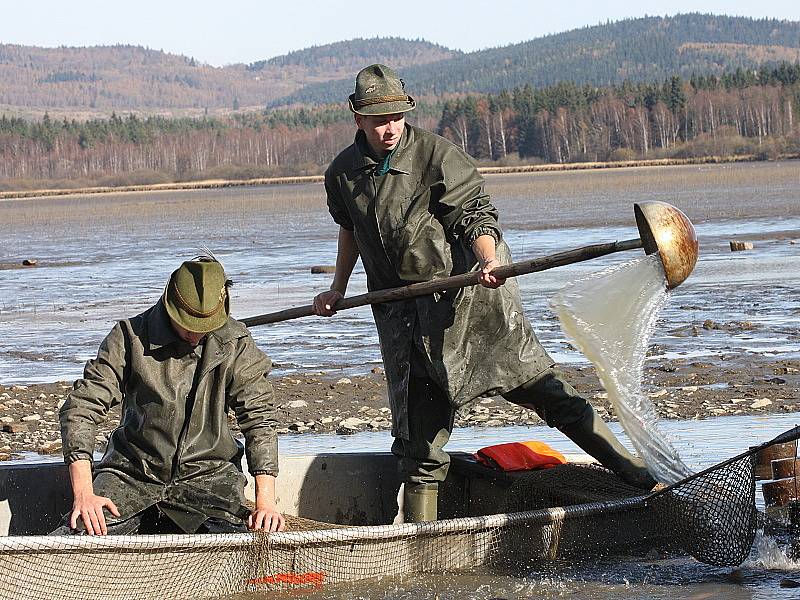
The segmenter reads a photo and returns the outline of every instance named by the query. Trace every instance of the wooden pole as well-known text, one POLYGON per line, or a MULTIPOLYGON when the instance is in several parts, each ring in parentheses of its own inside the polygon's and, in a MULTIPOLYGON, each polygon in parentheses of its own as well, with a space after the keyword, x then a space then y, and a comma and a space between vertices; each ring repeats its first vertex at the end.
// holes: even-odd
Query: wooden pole
MULTIPOLYGON (((513 277, 597 258, 609 254, 643 247, 642 240, 638 239, 587 246, 530 260, 513 263, 495 268, 492 272, 502 278, 513 277)), ((446 278, 411 284, 403 287, 372 291, 364 294, 341 299, 334 307, 337 311, 373 304, 407 299, 452 289, 457 289, 479 284, 479 271, 470 272, 446 278)), ((245 325, 250 327, 289 320, 313 315, 313 308, 309 305, 251 317, 241 320, 245 325)))

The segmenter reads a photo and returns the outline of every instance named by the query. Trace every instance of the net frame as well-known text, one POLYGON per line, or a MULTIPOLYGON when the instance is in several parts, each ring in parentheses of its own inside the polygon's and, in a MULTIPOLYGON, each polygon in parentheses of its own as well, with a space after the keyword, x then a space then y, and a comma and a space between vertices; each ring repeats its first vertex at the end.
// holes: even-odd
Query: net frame
POLYGON ((647 503, 662 519, 666 527, 670 529, 676 545, 699 561, 714 566, 736 566, 742 563, 749 554, 754 540, 759 519, 755 501, 755 456, 749 455, 685 479, 648 498, 647 503))

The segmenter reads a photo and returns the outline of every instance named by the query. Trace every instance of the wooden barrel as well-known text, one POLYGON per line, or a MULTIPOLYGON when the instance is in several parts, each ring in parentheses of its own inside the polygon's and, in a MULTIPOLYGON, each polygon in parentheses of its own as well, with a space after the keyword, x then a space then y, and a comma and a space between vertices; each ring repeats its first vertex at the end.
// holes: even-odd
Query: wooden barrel
POLYGON ((756 463, 755 468, 755 478, 758 480, 768 480, 772 479, 772 475, 771 464, 763 465, 759 463, 756 463))
POLYGON ((772 481, 767 481, 762 484, 762 492, 764 497, 765 505, 769 507, 778 506, 784 506, 791 501, 798 499, 798 491, 800 491, 800 482, 794 477, 789 477, 772 481))
POLYGON ((784 458, 771 461, 771 467, 772 479, 776 480, 791 477, 796 477, 800 472, 800 459, 792 457, 788 458, 784 458))
POLYGON ((787 458, 795 458, 797 454, 797 449, 796 442, 789 442, 781 444, 774 444, 758 451, 755 472, 757 479, 772 479, 773 477, 771 464, 773 460, 777 460, 787 458))

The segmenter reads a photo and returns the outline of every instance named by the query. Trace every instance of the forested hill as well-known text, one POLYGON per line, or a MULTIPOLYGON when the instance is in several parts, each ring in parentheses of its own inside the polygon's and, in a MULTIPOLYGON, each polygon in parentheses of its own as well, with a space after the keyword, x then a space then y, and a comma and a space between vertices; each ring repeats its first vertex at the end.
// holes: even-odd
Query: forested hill
POLYGON ((276 75, 293 70, 303 72, 305 77, 315 77, 326 81, 335 80, 341 77, 350 77, 364 66, 378 61, 400 68, 405 68, 449 59, 464 54, 459 51, 454 51, 441 46, 420 40, 411 41, 396 37, 388 38, 357 39, 319 46, 292 52, 286 55, 250 64, 248 68, 252 71, 270 72, 276 75))
POLYGON ((579 84, 609 85, 623 82, 661 81, 670 76, 708 75, 785 61, 793 63, 800 59, 800 22, 692 14, 672 17, 647 17, 587 27, 512 45, 468 53, 457 52, 432 43, 394 38, 357 39, 296 51, 285 56, 243 64, 212 68, 193 58, 135 46, 41 48, 0 44, 0 114, 40 116, 47 109, 57 116, 87 118, 110 115, 113 111, 197 115, 209 110, 216 114, 250 108, 323 104, 334 101, 341 106, 352 89, 354 73, 367 63, 382 62, 397 68, 414 96, 441 96, 460 92, 477 93, 497 92, 530 84, 538 88, 565 80, 579 84))
POLYGON ((398 37, 353 40, 301 50, 287 55, 246 65, 238 64, 218 68, 203 64, 194 58, 166 53, 162 51, 129 45, 45 48, 0 44, 0 113, 6 107, 27 107, 84 111, 140 110, 154 112, 164 109, 234 109, 247 106, 262 107, 271 100, 289 94, 307 84, 350 76, 365 64, 383 61, 405 68, 450 58, 461 54, 428 42, 403 40, 398 37))
MULTIPOLYGON (((442 61, 403 69, 402 74, 411 91, 419 95, 438 95, 451 92, 493 92, 529 84, 539 87, 565 81, 581 84, 607 85, 630 81, 659 81, 670 75, 719 74, 739 67, 747 69, 779 61, 800 61, 800 22, 695 14, 686 14, 673 17, 649 17, 626 20, 578 29, 512 45, 464 54, 442 61)), ((321 103, 340 101, 352 90, 351 77, 338 81, 310 85, 272 104, 321 103)))

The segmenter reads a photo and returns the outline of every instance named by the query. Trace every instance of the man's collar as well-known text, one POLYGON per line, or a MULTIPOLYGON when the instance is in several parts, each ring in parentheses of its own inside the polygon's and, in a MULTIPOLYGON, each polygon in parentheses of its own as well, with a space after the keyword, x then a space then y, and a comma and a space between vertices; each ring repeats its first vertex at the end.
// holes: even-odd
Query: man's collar
POLYGON ((413 153, 412 147, 414 140, 414 130, 412 126, 406 123, 400 140, 392 158, 391 165, 391 170, 406 174, 412 173, 413 153))
POLYGON ((148 339, 151 350, 174 343, 181 340, 172 327, 161 298, 148 312, 147 325, 148 339))
MULTIPOLYGON (((389 170, 406 174, 411 173, 412 159, 411 152, 407 150, 413 142, 414 134, 412 127, 406 123, 400 140, 393 153, 390 164, 389 170)), ((365 135, 362 130, 358 130, 355 136, 354 145, 358 151, 354 154, 352 168, 353 171, 364 170, 368 168, 375 168, 380 161, 373 154, 369 148, 365 135)))

